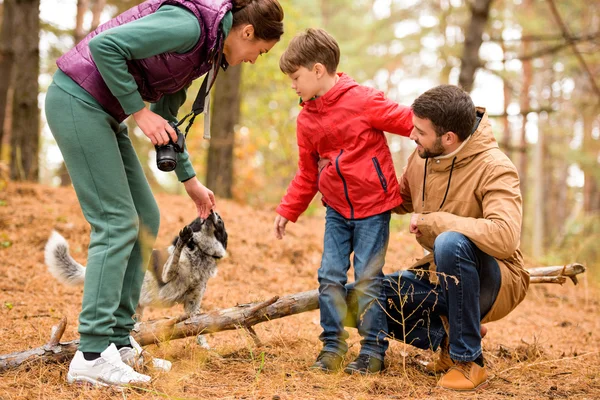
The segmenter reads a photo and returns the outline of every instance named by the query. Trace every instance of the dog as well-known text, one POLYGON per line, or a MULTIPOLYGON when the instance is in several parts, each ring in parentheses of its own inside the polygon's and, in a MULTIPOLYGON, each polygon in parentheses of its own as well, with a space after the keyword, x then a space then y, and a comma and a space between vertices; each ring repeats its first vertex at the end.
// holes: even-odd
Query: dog
MULTIPOLYGON (((145 274, 136 316, 139 322, 146 306, 172 307, 177 304, 183 304, 185 316, 193 316, 201 313, 201 305, 208 280, 217 274, 216 260, 223 258, 226 254, 228 235, 223 221, 218 213, 212 211, 207 219, 198 218, 182 229, 167 250, 167 254, 163 251, 153 250, 149 268, 145 274)), ((82 285, 85 278, 85 267, 76 262, 70 255, 67 241, 57 232, 53 231, 45 247, 45 262, 50 273, 61 283, 69 285, 82 285)), ((202 347, 208 347, 203 336, 199 335, 197 341, 202 347)))

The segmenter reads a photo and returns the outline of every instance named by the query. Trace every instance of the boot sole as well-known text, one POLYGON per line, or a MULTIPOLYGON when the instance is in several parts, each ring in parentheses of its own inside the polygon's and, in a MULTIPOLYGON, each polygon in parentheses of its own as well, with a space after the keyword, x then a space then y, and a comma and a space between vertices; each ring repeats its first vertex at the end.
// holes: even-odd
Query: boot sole
POLYGON ((74 385, 85 385, 90 386, 96 388, 109 388, 118 390, 122 391, 126 388, 121 385, 112 384, 108 384, 104 382, 90 377, 79 375, 71 375, 70 372, 67 376, 67 383, 74 385))
POLYGON ((477 386, 471 389, 461 389, 449 388, 441 386, 438 386, 446 390, 458 392, 474 392, 483 389, 487 388, 489 386, 489 382, 488 379, 477 386))
POLYGON ((83 375, 74 375, 68 372, 67 377, 67 383, 71 384, 90 385, 94 387, 104 387, 109 388, 116 389, 121 391, 126 389, 131 388, 137 385, 142 386, 147 385, 151 382, 142 382, 122 383, 120 384, 107 382, 103 380, 95 379, 91 377, 83 375))

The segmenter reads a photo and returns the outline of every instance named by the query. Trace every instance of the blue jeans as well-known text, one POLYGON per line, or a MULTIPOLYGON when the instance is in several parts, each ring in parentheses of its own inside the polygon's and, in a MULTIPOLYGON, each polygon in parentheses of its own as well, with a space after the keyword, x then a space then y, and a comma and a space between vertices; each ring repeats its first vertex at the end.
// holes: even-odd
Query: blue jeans
POLYGON ((389 224, 391 212, 387 212, 363 219, 346 219, 333 209, 327 207, 323 257, 318 271, 320 316, 323 331, 320 336, 324 351, 330 351, 342 356, 346 353, 348 348, 346 341, 348 334, 344 329, 344 320, 347 316, 346 291, 347 273, 350 267, 350 255, 354 251, 354 272, 355 282, 353 286, 357 302, 358 330, 362 338, 360 353, 383 360, 388 344, 386 339, 387 323, 384 309, 386 298, 383 283, 383 269, 389 237, 389 224))
MULTIPOLYGON (((446 333, 440 316, 448 317, 450 352, 451 358, 458 361, 474 361, 481 353, 480 322, 489 311, 495 301, 501 285, 501 274, 497 261, 476 247, 474 243, 465 236, 455 232, 445 232, 437 237, 434 246, 434 254, 440 285, 430 284, 428 275, 410 270, 398 272, 385 276, 384 284, 387 301, 388 332, 392 337, 419 348, 436 350, 446 333)), ((357 313, 356 300, 353 285, 348 285, 348 298, 349 316, 345 322, 349 326, 354 326, 357 313)))

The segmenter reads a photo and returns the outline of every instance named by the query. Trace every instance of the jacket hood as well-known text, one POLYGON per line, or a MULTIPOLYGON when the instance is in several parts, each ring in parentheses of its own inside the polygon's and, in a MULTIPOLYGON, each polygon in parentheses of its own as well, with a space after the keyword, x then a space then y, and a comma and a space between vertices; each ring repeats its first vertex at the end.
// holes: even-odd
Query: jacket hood
POLYGON ((465 165, 474 157, 479 154, 494 148, 499 148, 498 144, 494 137, 489 119, 485 109, 481 107, 476 107, 477 117, 477 125, 472 135, 468 137, 458 149, 453 153, 437 157, 433 157, 434 163, 432 168, 436 171, 443 171, 451 169, 454 162, 454 168, 459 168, 465 165))
POLYGON ((341 72, 337 74, 339 78, 338 82, 328 91, 323 95, 307 101, 302 101, 299 105, 308 109, 315 109, 322 111, 325 107, 338 101, 341 96, 351 89, 359 86, 357 82, 345 73, 341 72))
POLYGON ((444 197, 438 209, 441 210, 445 202, 451 186, 451 182, 453 171, 466 166, 479 154, 499 147, 493 135, 490 122, 484 108, 476 108, 477 116, 475 130, 453 153, 437 157, 433 157, 433 162, 426 158, 424 166, 422 201, 425 202, 428 165, 430 163, 432 172, 444 172, 449 171, 448 179, 446 185, 444 197))

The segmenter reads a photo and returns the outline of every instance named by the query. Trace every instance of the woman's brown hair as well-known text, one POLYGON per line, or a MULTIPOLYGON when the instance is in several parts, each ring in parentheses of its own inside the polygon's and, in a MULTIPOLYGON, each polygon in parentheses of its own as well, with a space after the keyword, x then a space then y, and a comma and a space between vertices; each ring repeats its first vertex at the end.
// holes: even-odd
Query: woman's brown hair
POLYGON ((243 24, 251 24, 254 28, 254 35, 256 39, 268 41, 279 41, 284 32, 283 29, 283 23, 284 13, 283 9, 277 0, 233 0, 233 28, 243 24))

